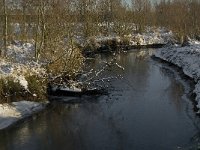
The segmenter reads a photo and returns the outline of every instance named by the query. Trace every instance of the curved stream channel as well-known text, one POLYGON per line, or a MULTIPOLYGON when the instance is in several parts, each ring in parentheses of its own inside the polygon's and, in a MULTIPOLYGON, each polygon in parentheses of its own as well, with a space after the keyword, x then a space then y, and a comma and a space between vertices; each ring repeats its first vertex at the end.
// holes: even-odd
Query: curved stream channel
MULTIPOLYGON (((190 99, 187 95, 191 89, 193 85, 192 81, 182 78, 177 70, 167 65, 152 59, 149 55, 153 50, 134 50, 126 53, 122 53, 116 56, 117 62, 126 69, 123 71, 114 66, 101 76, 112 76, 120 74, 123 78, 111 81, 109 89, 109 95, 97 97, 82 97, 78 103, 63 103, 55 102, 50 105, 47 110, 9 129, 0 132, 0 150, 91 150, 155 150, 198 149, 200 140, 200 120, 193 110, 193 105, 190 99)), ((93 68, 97 68, 101 66, 102 62, 110 60, 113 56, 100 55, 91 63, 93 68)), ((62 98, 64 101, 66 98, 62 98)))

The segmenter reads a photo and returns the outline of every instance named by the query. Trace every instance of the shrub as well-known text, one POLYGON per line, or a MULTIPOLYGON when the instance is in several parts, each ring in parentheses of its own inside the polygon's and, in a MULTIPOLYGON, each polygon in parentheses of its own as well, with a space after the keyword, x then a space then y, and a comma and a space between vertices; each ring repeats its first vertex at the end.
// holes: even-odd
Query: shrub
POLYGON ((29 89, 28 93, 29 93, 28 99, 34 101, 46 101, 47 97, 47 80, 37 76, 37 75, 29 75, 25 77, 28 83, 28 91, 29 89))
POLYGON ((79 71, 82 69, 83 61, 84 61, 84 57, 83 57, 81 52, 80 49, 76 48, 69 50, 68 53, 63 54, 60 58, 59 55, 63 53, 61 51, 58 56, 59 57, 54 56, 55 59, 47 66, 48 73, 49 73, 54 76, 60 75, 63 74, 68 74, 68 76, 73 76, 79 71))
POLYGON ((35 75, 29 76, 31 75, 28 75, 24 78, 27 80, 28 84, 28 90, 24 89, 24 88, 21 84, 12 77, 8 77, 2 78, 0 80, 0 103, 7 103, 24 100, 35 101, 46 101, 47 97, 46 82, 46 80, 43 80, 35 75))
POLYGON ((7 78, 1 78, 0 81, 0 103, 9 102, 17 101, 21 99, 19 98, 24 96, 24 90, 22 86, 21 87, 20 83, 15 81, 14 78, 10 77, 5 77, 7 78))

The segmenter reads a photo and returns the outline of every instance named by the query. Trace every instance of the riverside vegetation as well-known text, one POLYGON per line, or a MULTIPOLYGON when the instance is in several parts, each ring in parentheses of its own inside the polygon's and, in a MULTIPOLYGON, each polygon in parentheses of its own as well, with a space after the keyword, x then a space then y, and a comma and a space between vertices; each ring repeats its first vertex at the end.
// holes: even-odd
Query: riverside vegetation
POLYGON ((163 0, 155 4, 148 0, 132 0, 130 4, 125 1, 119 0, 64 0, 60 1, 42 0, 30 0, 14 1, 2 0, 0 3, 1 8, 0 23, 1 28, 0 33, 1 42, 0 81, 0 89, 1 103, 6 102, 10 102, 25 99, 29 99, 35 101, 47 99, 47 84, 53 82, 59 85, 64 84, 69 81, 74 81, 78 74, 83 71, 85 58, 85 52, 90 51, 95 51, 107 49, 111 50, 116 49, 117 45, 132 45, 165 44, 172 41, 182 43, 187 35, 197 39, 200 31, 199 28, 200 24, 199 13, 200 4, 199 0, 179 0, 167 1, 163 0), (166 28, 159 28, 161 26, 166 28))

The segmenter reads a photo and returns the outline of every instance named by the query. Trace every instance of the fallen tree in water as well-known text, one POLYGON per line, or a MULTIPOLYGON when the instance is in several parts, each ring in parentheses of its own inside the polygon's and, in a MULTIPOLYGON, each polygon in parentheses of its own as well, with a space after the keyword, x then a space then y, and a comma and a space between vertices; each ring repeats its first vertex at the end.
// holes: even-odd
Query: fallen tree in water
POLYGON ((101 78, 100 75, 101 74, 102 74, 106 71, 110 69, 108 68, 115 66, 119 69, 124 70, 124 68, 117 63, 116 64, 115 59, 110 60, 112 61, 106 62, 102 62, 105 64, 100 68, 102 69, 96 70, 92 69, 86 72, 83 71, 79 73, 78 72, 75 78, 73 78, 73 79, 66 75, 65 73, 53 78, 48 81, 50 81, 48 87, 48 94, 54 96, 73 96, 78 97, 84 95, 98 95, 107 94, 107 88, 109 85, 111 80, 119 78, 117 76, 113 77, 105 77, 101 78))

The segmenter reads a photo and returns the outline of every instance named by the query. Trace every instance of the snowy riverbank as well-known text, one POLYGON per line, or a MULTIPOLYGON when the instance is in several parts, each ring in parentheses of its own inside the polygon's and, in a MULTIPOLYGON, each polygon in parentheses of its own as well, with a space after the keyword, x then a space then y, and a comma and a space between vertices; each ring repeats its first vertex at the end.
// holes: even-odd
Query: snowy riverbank
MULTIPOLYGON (((34 61, 34 46, 33 42, 25 43, 17 41, 13 41, 7 48, 7 53, 6 51, 7 57, 5 58, 0 58, 0 72, 1 86, 0 84, 1 90, 1 95, 5 97, 5 99, 22 92, 26 93, 30 96, 21 97, 22 100, 29 97, 28 101, 19 101, 19 99, 15 100, 20 102, 5 103, 6 101, 1 97, 0 112, 0 130, 4 129, 34 114, 39 112, 44 109, 46 105, 45 103, 31 102, 31 97, 35 99, 39 99, 39 95, 35 89, 39 88, 39 83, 36 88, 29 84, 35 84, 32 82, 40 82, 32 78, 28 79, 32 76, 38 76, 38 78, 45 76, 46 70, 42 67, 42 63, 38 63, 34 61)), ((47 101, 44 98, 43 101, 47 101)))
POLYGON ((41 111, 46 108, 47 103, 41 103, 25 101, 22 101, 18 102, 14 102, 10 104, 0 104, 0 130, 4 129, 16 123, 21 120, 33 115, 33 114, 37 113, 41 111))
MULTIPOLYGON (((146 47, 153 45, 164 45, 174 40, 173 37, 173 33, 169 30, 164 29, 166 28, 152 28, 148 27, 143 33, 137 33, 133 32, 129 34, 121 36, 121 37, 116 35, 104 36, 97 36, 91 37, 87 39, 86 45, 83 45, 83 43, 79 43, 77 40, 77 42, 84 47, 88 48, 88 46, 93 46, 95 50, 101 47, 105 47, 107 43, 108 44, 114 44, 110 41, 115 41, 115 44, 126 44, 131 47, 148 46, 146 47)), ((79 41, 81 41, 80 39, 79 41)))
MULTIPOLYGON (((200 42, 196 41, 191 41, 188 46, 183 47, 179 46, 178 45, 165 47, 157 50, 154 54, 155 57, 159 58, 175 65, 179 67, 183 70, 184 74, 192 78, 193 78, 196 83, 195 87, 194 92, 196 95, 196 101, 198 102, 197 106, 200 110, 200 42)), ((200 111, 198 112, 199 114, 200 112, 200 111)))
POLYGON ((26 79, 24 78, 27 76, 36 75, 43 76, 46 74, 46 70, 42 67, 42 63, 38 63, 34 61, 34 46, 33 42, 31 43, 25 43, 17 41, 15 41, 7 47, 7 57, 5 58, 1 58, 0 61, 0 78, 12 77, 13 78, 15 82, 19 82, 22 87, 24 87, 25 90, 29 90, 28 87, 28 83, 26 79))

